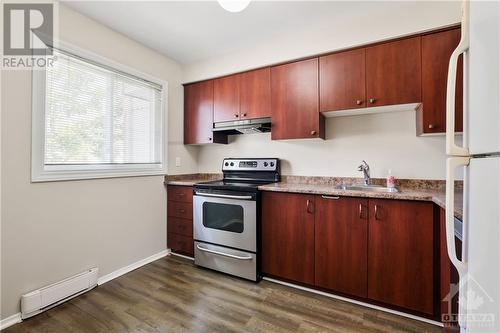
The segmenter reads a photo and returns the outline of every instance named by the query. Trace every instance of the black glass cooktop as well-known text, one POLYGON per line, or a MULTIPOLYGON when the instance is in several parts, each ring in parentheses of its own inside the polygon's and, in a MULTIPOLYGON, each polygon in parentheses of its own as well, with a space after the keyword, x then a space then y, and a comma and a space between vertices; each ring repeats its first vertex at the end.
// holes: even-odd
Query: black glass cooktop
POLYGON ((224 190, 247 191, 257 191, 259 186, 272 183, 268 181, 245 181, 223 180, 218 180, 216 181, 204 182, 195 184, 194 187, 197 188, 211 189, 224 190))

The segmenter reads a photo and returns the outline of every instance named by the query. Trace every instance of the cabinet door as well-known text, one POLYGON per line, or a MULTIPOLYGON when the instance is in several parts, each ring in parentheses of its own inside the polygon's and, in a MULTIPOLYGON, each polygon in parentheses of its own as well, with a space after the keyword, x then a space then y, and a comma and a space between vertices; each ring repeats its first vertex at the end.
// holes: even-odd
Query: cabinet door
POLYGON ((239 98, 239 74, 219 78, 214 80, 214 122, 229 121, 239 120, 239 115, 240 111, 239 106, 240 102, 239 98))
POLYGON ((227 136, 214 135, 212 131, 213 125, 213 80, 186 85, 184 88, 184 144, 200 144, 216 142, 219 143, 227 143, 227 136))
POLYGON ((334 290, 340 292, 361 297, 367 297, 367 258, 368 224, 368 199, 343 197, 329 197, 317 196, 316 201, 315 224, 315 284, 320 287, 334 290))
POLYGON ((366 48, 366 86, 367 106, 378 106, 421 102, 421 37, 414 37, 386 43, 380 44, 366 48))
POLYGON ((263 273, 289 280, 314 285, 314 195, 268 192, 264 192, 262 196, 262 269, 263 273))
POLYGON ((273 140, 286 139, 311 138, 324 138, 324 128, 323 117, 319 114, 318 58, 317 58, 276 66, 271 68, 271 90, 272 134, 271 136, 273 140))
POLYGON ((358 108, 366 106, 365 95, 365 48, 342 52, 320 57, 320 67, 319 71, 320 75, 320 111, 331 111, 358 108))
MULTIPOLYGON (((446 132, 446 92, 449 60, 452 53, 459 43, 461 35, 460 28, 427 35, 422 37, 422 100, 423 106, 421 110, 422 114, 417 124, 419 130, 419 134, 426 133, 442 133, 446 132)), ((462 111, 463 97, 463 68, 462 57, 460 55, 457 73, 455 107, 455 129, 458 133, 462 131, 462 121, 463 115, 462 111)))
POLYGON ((269 67, 242 73, 240 76, 240 119, 251 119, 267 117, 271 117, 271 95, 270 68, 269 67))
POLYGON ((434 243, 433 204, 429 202, 422 202, 395 200, 369 199, 369 228, 368 251, 368 297, 374 300, 428 314, 434 314, 434 243))

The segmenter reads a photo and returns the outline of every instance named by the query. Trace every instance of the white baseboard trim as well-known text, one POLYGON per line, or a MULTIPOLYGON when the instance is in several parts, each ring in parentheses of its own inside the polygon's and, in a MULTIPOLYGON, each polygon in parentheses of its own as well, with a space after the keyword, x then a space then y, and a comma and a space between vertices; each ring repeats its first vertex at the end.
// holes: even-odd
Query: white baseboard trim
POLYGON ((170 256, 171 255, 183 258, 185 259, 194 261, 194 259, 195 258, 184 255, 172 252, 170 252, 170 256))
POLYGON ((167 249, 160 252, 143 259, 114 271, 99 278, 97 284, 101 285, 121 276, 145 265, 162 258, 166 256, 170 253, 170 249, 167 249))
POLYGON ((313 289, 305 287, 282 281, 266 277, 263 277, 263 281, 264 280, 283 285, 293 288, 313 293, 335 299, 351 303, 370 308, 397 315, 408 318, 427 323, 441 327, 444 327, 444 324, 433 320, 402 312, 371 304, 344 297, 313 289))
POLYGON ((7 328, 18 323, 22 322, 21 313, 17 313, 4 319, 0 320, 0 330, 6 329, 7 328))

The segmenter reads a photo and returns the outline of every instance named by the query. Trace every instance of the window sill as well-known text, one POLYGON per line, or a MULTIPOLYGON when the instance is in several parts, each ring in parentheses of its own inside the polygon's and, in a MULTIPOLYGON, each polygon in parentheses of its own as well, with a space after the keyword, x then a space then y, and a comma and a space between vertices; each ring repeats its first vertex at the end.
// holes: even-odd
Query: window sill
POLYGON ((166 170, 162 169, 160 170, 141 170, 129 171, 119 170, 105 171, 101 170, 81 172, 83 171, 69 171, 63 172, 59 171, 55 172, 45 172, 38 174, 32 174, 31 179, 31 183, 53 182, 66 181, 91 180, 97 179, 120 178, 140 177, 155 176, 164 176, 167 174, 166 170))

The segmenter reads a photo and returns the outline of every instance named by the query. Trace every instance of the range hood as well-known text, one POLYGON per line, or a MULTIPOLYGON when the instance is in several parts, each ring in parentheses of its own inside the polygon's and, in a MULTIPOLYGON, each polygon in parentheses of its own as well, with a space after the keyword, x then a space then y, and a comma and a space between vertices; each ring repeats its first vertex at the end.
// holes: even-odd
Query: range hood
POLYGON ((271 130, 271 118, 267 118, 249 119, 232 121, 220 122, 214 123, 213 132, 217 132, 231 135, 238 134, 248 134, 270 132, 271 130))

